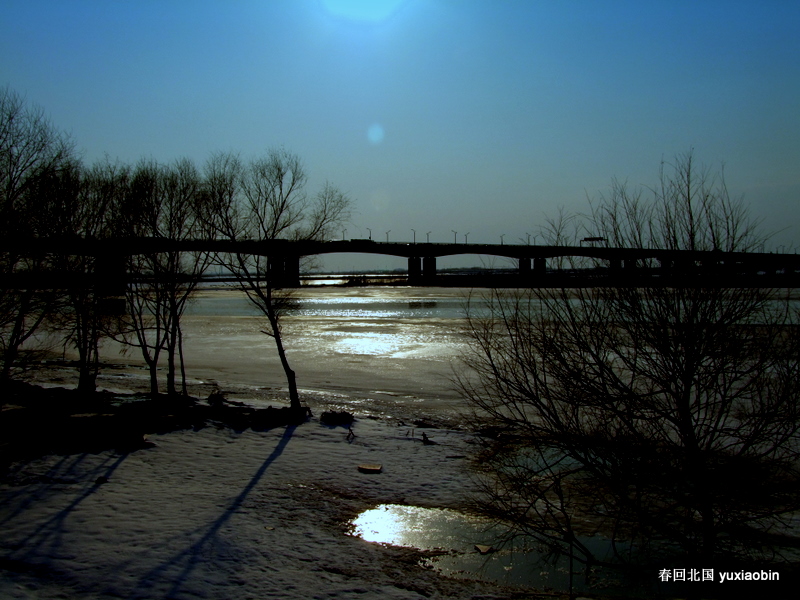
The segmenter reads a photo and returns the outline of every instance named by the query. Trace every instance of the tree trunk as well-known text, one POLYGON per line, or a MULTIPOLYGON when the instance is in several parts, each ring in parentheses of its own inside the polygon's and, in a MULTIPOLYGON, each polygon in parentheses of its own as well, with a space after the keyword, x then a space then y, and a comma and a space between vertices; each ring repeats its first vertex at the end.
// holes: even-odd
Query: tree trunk
POLYGON ((23 338, 23 331, 25 324, 25 317, 32 298, 32 293, 28 291, 24 293, 20 302, 11 335, 10 335, 4 355, 3 360, 2 382, 4 383, 10 380, 12 367, 18 356, 18 350, 23 338))
POLYGON ((150 393, 151 397, 156 398, 159 393, 159 389, 157 375, 157 365, 154 363, 149 366, 150 376, 150 393))
POLYGON ((174 324, 171 329, 167 345, 167 394, 171 396, 177 396, 177 391, 175 383, 176 377, 176 368, 175 359, 178 334, 176 330, 177 328, 174 324))
POLYGON ((188 391, 187 386, 185 365, 183 352, 182 329, 178 328, 178 349, 180 365, 181 377, 181 388, 183 396, 188 396, 188 391))
POLYGON ((298 412, 302 410, 297 389, 295 372, 291 368, 288 361, 283 344, 277 316, 274 311, 270 310, 268 316, 281 363, 287 380, 290 398, 290 406, 292 410, 297 410, 298 412))
POLYGON ((150 384, 150 394, 152 398, 156 398, 159 393, 159 388, 157 372, 159 355, 159 351, 154 351, 153 355, 149 358, 146 354, 144 357, 149 370, 150 384))
POLYGON ((87 364, 81 364, 79 371, 79 379, 77 388, 80 393, 94 393, 96 390, 96 373, 92 367, 87 364))
POLYGON ((77 299, 73 296, 72 301, 75 308, 77 321, 75 326, 76 344, 79 355, 79 372, 78 391, 85 393, 92 393, 96 391, 96 379, 99 368, 98 351, 98 338, 94 311, 87 307, 87 298, 77 299))

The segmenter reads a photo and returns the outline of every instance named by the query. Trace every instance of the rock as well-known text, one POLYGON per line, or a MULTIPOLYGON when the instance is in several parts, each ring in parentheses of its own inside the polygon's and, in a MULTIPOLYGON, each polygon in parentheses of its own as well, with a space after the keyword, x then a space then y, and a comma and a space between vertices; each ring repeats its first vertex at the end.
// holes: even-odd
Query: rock
POLYGON ((361 464, 357 466, 359 472, 366 473, 382 473, 382 464, 361 464))
POLYGON ((352 424, 355 420, 354 415, 346 411, 326 411, 321 414, 320 418, 320 422, 324 424, 333 426, 348 425, 352 424))
POLYGON ((207 401, 208 405, 215 407, 222 406, 226 401, 225 397, 223 393, 219 391, 214 391, 208 396, 207 401))

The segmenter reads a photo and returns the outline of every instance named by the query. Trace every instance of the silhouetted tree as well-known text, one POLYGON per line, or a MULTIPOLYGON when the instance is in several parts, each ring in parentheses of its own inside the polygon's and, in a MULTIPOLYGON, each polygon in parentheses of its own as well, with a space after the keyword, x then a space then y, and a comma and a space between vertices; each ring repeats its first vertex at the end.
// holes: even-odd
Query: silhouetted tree
MULTIPOLYGON (((170 329, 167 339, 167 393, 176 395, 176 360, 179 360, 181 375, 181 393, 187 394, 183 351, 183 340, 181 321, 189 300, 197 289, 198 283, 211 262, 212 255, 207 252, 179 250, 168 252, 167 261, 169 275, 165 283, 168 287, 168 310, 170 317, 170 329)), ((208 220, 207 209, 201 191, 202 180, 194 163, 187 159, 180 159, 166 169, 164 182, 165 204, 162 220, 164 224, 158 235, 177 242, 201 238, 209 232, 204 225, 208 220)))
MULTIPOLYGON (((205 194, 214 216, 213 223, 217 238, 230 241, 315 240, 324 239, 338 223, 348 215, 349 199, 329 183, 310 199, 305 192, 307 177, 299 158, 286 150, 271 150, 265 155, 245 164, 234 154, 217 154, 208 161, 205 172, 205 194)), ((281 317, 287 306, 288 297, 283 278, 285 256, 274 250, 269 257, 242 249, 217 256, 219 264, 236 277, 238 286, 268 322, 262 332, 274 339, 281 364, 286 375, 292 409, 301 410, 295 375, 290 366, 281 334, 281 317)))
MULTIPOLYGON (((472 347, 457 383, 491 435, 480 458, 486 496, 478 508, 564 553, 576 552, 585 563, 598 560, 579 537, 599 532, 611 538, 618 560, 645 561, 650 550, 659 555, 673 551, 709 560, 728 554, 751 555, 768 546, 768 534, 782 530, 783 518, 799 508, 797 460, 800 456, 800 339, 785 296, 775 290, 704 287, 618 287, 560 290, 534 289, 519 293, 492 293, 485 309, 471 308, 466 324, 472 347)), ((662 171, 660 186, 651 190, 651 201, 615 182, 611 194, 599 200, 583 225, 619 247, 742 250, 760 244, 756 224, 740 201, 732 201, 722 180, 696 168, 690 152, 662 171)))
POLYGON ((56 297, 51 291, 39 290, 34 282, 37 274, 46 264, 46 255, 19 251, 20 247, 30 248, 37 236, 50 232, 40 230, 44 224, 38 211, 44 199, 36 191, 40 189, 38 182, 72 164, 73 146, 69 138, 54 128, 40 108, 28 104, 8 87, 0 88, 0 239, 2 243, 0 262, 3 284, 0 288, 0 350, 2 354, 2 381, 6 381, 17 358, 20 346, 33 335, 50 313, 56 297))
POLYGON ((753 251, 766 240, 765 236, 759 232, 760 220, 752 218, 742 197, 731 197, 724 178, 724 168, 717 172, 696 163, 693 151, 677 156, 673 163, 662 162, 656 186, 631 188, 625 181, 613 180, 610 191, 590 204, 590 213, 583 221, 587 234, 604 236, 609 246, 628 248, 655 248, 683 250, 753 251))
MULTIPOLYGON (((78 352, 79 391, 94 392, 100 366, 99 353, 101 339, 114 334, 118 308, 109 297, 123 293, 124 264, 120 256, 116 261, 106 252, 101 256, 98 249, 91 253, 55 253, 52 258, 54 269, 68 277, 63 287, 62 305, 56 316, 54 326, 64 332, 64 344, 72 347, 78 352), (116 273, 110 272, 109 265, 120 270, 116 273)), ((52 235, 68 244, 82 240, 90 242, 112 242, 116 233, 115 213, 126 192, 130 171, 127 166, 111 162, 106 159, 87 168, 80 164, 45 182, 51 188, 47 195, 48 218, 52 228, 52 235)))
MULTIPOLYGON (((202 219, 198 211, 202 210, 199 173, 191 160, 181 159, 170 165, 161 165, 153 161, 142 161, 135 167, 119 217, 126 236, 140 240, 144 247, 134 248, 128 259, 128 270, 132 278, 127 288, 127 330, 133 335, 124 339, 139 347, 150 372, 151 394, 158 394, 157 372, 162 350, 167 353, 167 392, 172 395, 178 394, 176 384, 178 359, 183 373, 181 320, 187 304, 210 260, 209 253, 186 251, 177 244, 200 237, 202 219), (151 250, 145 246, 150 241, 156 245, 151 250)), ((182 392, 186 391, 185 376, 182 376, 182 392)))

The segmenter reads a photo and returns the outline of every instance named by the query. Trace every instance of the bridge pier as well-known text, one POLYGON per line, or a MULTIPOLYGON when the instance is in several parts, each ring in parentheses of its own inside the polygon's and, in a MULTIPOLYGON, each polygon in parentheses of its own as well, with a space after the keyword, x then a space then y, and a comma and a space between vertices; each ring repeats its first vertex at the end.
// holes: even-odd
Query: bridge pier
POLYGON ((520 278, 527 278, 531 276, 531 259, 526 257, 518 259, 518 270, 520 278))
POLYGON ((435 280, 436 276, 436 257, 424 257, 422 263, 422 279, 427 282, 431 282, 435 280))
POLYGON ((518 258, 518 271, 519 277, 523 280, 529 279, 532 277, 539 278, 545 276, 547 267, 546 259, 542 257, 532 259, 527 257, 518 258))
POLYGON ((435 280, 436 274, 436 257, 408 257, 408 280, 410 285, 417 285, 425 283, 430 283, 435 280))
POLYGON ((280 255, 268 256, 267 275, 274 287, 300 287, 300 256, 296 255, 292 255, 284 256, 280 255))
POLYGON ((408 282, 413 285, 421 282, 422 276, 422 260, 418 257, 408 257, 408 282))
POLYGON ((300 255, 290 255, 285 257, 284 264, 284 279, 286 287, 300 287, 300 255))
POLYGON ((267 277, 272 285, 278 287, 283 283, 284 275, 284 256, 269 256, 267 263, 267 277))

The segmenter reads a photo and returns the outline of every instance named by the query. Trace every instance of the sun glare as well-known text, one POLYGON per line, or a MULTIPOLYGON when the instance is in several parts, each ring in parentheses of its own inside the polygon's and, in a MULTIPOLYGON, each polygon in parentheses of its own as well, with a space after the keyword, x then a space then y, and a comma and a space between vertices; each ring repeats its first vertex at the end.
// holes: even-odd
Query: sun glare
POLYGON ((373 22, 377 23, 385 20, 392 16, 406 0, 321 0, 323 6, 329 13, 335 16, 352 20, 361 21, 373 22))

